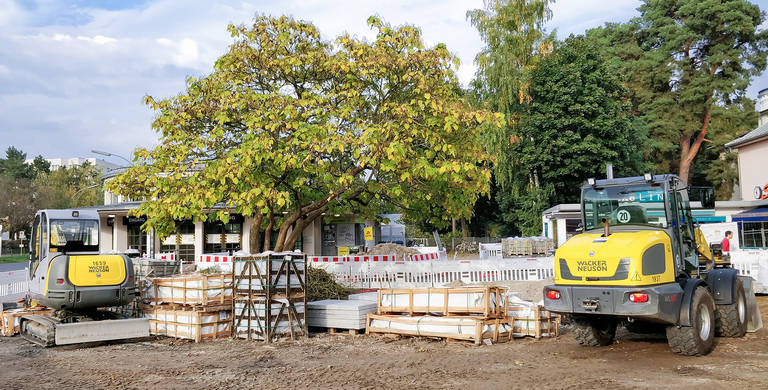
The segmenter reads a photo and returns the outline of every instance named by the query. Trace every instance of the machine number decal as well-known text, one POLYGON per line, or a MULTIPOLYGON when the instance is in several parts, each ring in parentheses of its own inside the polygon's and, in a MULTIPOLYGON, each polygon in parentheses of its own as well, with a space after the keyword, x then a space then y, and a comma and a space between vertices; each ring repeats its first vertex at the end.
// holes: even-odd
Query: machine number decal
POLYGON ((620 223, 626 223, 630 221, 631 217, 629 211, 625 210, 619 210, 617 214, 617 218, 620 223))
POLYGON ((88 267, 89 271, 87 272, 92 273, 96 273, 109 272, 109 268, 106 261, 102 260, 97 260, 92 262, 90 266, 88 267))
POLYGON ((652 276, 652 282, 656 283, 660 282, 661 278, 661 276, 659 275, 655 275, 657 276, 652 276))

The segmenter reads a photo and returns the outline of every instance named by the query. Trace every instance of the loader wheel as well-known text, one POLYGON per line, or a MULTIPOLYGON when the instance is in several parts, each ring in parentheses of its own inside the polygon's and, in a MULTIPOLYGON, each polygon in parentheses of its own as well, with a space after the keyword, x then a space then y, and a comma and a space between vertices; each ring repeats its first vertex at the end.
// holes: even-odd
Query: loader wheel
POLYGON ((691 317, 692 327, 683 326, 679 327, 675 326, 671 326, 667 328, 666 333, 669 345, 673 352, 685 355, 694 356, 705 355, 712 351, 714 344, 715 326, 714 301, 710 292, 704 287, 698 287, 693 295, 691 317))
POLYGON ((601 319, 593 320, 581 318, 573 318, 574 328, 574 336, 581 345, 588 346, 606 346, 610 345, 614 342, 617 325, 617 321, 610 319, 601 319))
POLYGON ((718 336, 729 337, 744 337, 747 327, 747 307, 745 294, 742 282, 737 279, 735 301, 732 305, 716 305, 715 312, 715 318, 716 332, 718 336))

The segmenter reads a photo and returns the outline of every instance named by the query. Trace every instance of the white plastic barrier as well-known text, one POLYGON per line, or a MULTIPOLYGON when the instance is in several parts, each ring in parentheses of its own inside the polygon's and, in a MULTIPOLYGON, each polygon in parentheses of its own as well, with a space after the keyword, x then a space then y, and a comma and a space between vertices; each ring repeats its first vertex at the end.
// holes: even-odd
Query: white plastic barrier
POLYGON ((438 287, 458 280, 467 284, 486 282, 509 281, 541 280, 554 277, 554 257, 539 257, 535 258, 508 260, 495 260, 437 261, 411 262, 402 261, 388 262, 311 262, 310 266, 321 268, 333 274, 337 281, 350 286, 360 288, 393 288, 438 287))
POLYGON ((485 259, 496 258, 500 259, 503 257, 502 252, 502 243, 495 243, 487 244, 479 243, 478 247, 479 249, 479 255, 480 259, 485 259))
POLYGON ((740 275, 752 277, 755 281, 754 289, 756 293, 768 294, 768 250, 753 249, 755 250, 736 250, 730 252, 732 266, 738 270, 740 275))
POLYGON ((25 281, 19 281, 8 283, 0 284, 0 300, 6 297, 9 297, 26 294, 28 287, 28 281, 24 280, 25 281))

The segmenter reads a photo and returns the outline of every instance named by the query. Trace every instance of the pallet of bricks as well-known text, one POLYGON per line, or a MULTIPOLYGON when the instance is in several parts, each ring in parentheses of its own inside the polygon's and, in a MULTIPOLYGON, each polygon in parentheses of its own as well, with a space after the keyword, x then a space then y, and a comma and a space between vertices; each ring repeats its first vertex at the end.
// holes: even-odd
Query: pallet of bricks
POLYGON ((232 313, 233 281, 231 273, 204 274, 192 273, 162 277, 146 278, 150 286, 145 290, 140 308, 143 317, 150 319, 150 334, 193 340, 197 342, 230 337, 232 328, 232 313))
POLYGON ((234 257, 233 261, 234 271, 233 336, 242 339, 262 341, 270 343, 280 338, 295 338, 308 336, 305 311, 307 285, 306 262, 306 255, 296 252, 266 252, 258 255, 234 257))
POLYGON ((520 310, 511 310, 506 289, 499 287, 462 287, 458 288, 386 289, 379 290, 378 303, 378 314, 368 314, 365 333, 384 333, 411 336, 435 337, 450 340, 468 340, 478 345, 486 343, 509 342, 515 337, 524 337, 523 331, 516 331, 517 327, 528 327, 528 322, 519 323, 520 318, 513 314, 531 314, 520 310))
POLYGON ((513 237, 511 238, 506 238, 502 240, 502 253, 504 257, 523 256, 544 255, 548 252, 554 249, 554 243, 552 239, 544 237, 526 237, 522 238, 518 237, 513 237))

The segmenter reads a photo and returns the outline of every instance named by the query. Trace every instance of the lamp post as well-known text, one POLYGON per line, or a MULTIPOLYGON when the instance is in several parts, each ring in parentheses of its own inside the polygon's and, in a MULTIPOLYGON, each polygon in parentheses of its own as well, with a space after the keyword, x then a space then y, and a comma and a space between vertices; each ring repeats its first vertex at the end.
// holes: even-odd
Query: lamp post
POLYGON ((111 157, 109 156, 116 157, 117 157, 125 161, 130 165, 128 166, 133 166, 132 162, 126 158, 120 155, 103 151, 97 150, 91 150, 92 153, 104 156, 111 157))
POLYGON ((76 197, 84 191, 90 189, 97 187, 100 184, 95 184, 82 188, 75 192, 70 200, 71 207, 75 207, 75 201, 76 197))

